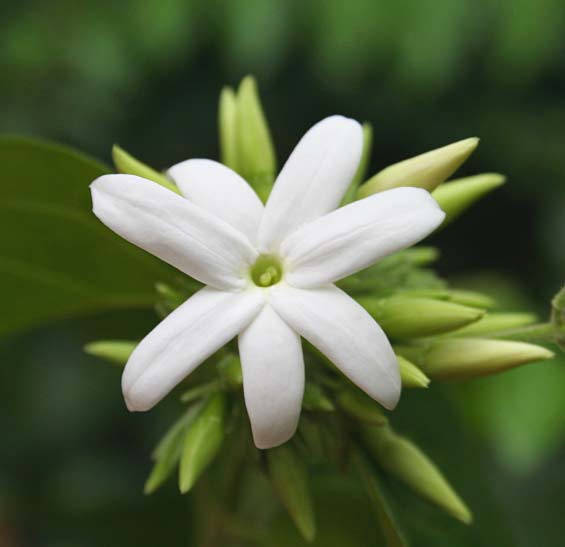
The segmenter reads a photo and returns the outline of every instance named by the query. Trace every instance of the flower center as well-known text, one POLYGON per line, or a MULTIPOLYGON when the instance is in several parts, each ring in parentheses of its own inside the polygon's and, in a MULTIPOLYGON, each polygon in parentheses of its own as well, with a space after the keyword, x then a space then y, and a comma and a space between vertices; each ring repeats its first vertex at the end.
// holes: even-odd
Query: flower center
POLYGON ((251 279, 258 287, 268 287, 276 284, 282 279, 283 273, 282 266, 279 259, 272 255, 260 255, 255 263, 250 270, 251 279))

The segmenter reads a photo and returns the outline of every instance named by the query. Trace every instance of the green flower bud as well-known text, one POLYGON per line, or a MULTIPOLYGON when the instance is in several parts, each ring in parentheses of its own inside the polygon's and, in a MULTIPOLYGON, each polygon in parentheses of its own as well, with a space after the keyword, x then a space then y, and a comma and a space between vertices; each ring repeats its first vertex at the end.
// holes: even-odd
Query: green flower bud
POLYGON ((444 380, 451 379, 464 379, 497 373, 512 368, 528 363, 552 358, 555 354, 543 347, 528 343, 512 341, 471 338, 448 338, 433 342, 427 350, 418 364, 430 377, 444 380))
POLYGON ((209 395, 222 389, 222 382, 218 379, 211 381, 194 387, 188 390, 181 395, 180 400, 183 403, 189 403, 202 398, 209 395))
POLYGON ((170 428, 155 448, 152 454, 152 459, 156 462, 145 484, 144 491, 145 494, 150 494, 163 484, 173 472, 179 461, 181 454, 184 437, 188 428, 200 411, 201 405, 194 405, 170 428))
POLYGON ((302 406, 305 410, 312 411, 330 412, 335 410, 334 404, 327 397, 318 385, 306 382, 305 387, 302 406))
POLYGON ((218 371, 222 377, 226 379, 228 384, 233 388, 237 388, 241 386, 243 382, 243 374, 239 357, 233 354, 229 354, 220 361, 217 366, 218 371))
POLYGON ((376 299, 368 297, 358 298, 359 303, 372 315, 389 336, 393 338, 408 338, 429 336, 453 330, 478 320, 484 315, 484 311, 454 303, 424 298, 416 298, 401 296, 394 296, 384 299, 376 299))
POLYGON ((492 298, 484 294, 472 291, 456 289, 443 289, 426 288, 422 289, 404 289, 395 293, 402 296, 430 298, 436 300, 442 300, 449 301, 466 306, 477 308, 489 308, 493 307, 495 303, 492 298))
POLYGON ((85 353, 104 359, 119 365, 125 365, 138 343, 137 341, 115 340, 101 340, 85 344, 84 349, 85 353))
POLYGON ((448 292, 448 299, 453 302, 463 305, 478 308, 492 308, 495 304, 494 299, 487 295, 473 291, 458 289, 450 289, 448 292))
POLYGON ((489 313, 475 323, 462 328, 453 333, 453 336, 462 337, 488 335, 490 333, 498 332, 520 327, 534 323, 537 319, 534 314, 521 312, 519 313, 489 313))
POLYGON ((316 526, 311 496, 309 488, 308 472, 303 458, 298 455, 291 444, 287 443, 281 446, 267 450, 266 453, 270 478, 274 488, 282 503, 304 538, 309 542, 313 540, 316 534, 316 526))
POLYGON ((158 281, 155 285, 156 293, 161 297, 166 308, 170 311, 175 309, 187 300, 189 294, 180 291, 173 288, 166 284, 158 281))
POLYGON ((403 482, 423 498, 436 505, 461 522, 468 524, 472 521, 472 516, 468 508, 449 484, 434 463, 415 445, 410 441, 396 434, 389 428, 365 428, 362 433, 363 439, 370 453, 384 470, 403 482))
POLYGON ((182 493, 188 492, 205 469, 217 454, 222 442, 224 435, 225 396, 219 393, 210 398, 189 428, 184 439, 180 461, 179 478, 179 488, 182 493))
POLYGON ((233 170, 238 172, 236 134, 237 104, 234 91, 229 87, 224 87, 220 95, 218 116, 219 126, 219 139, 221 162, 233 170))
POLYGON ((370 463, 361 453, 355 452, 353 461, 365 488, 371 500, 381 531, 383 540, 382 545, 389 547, 407 547, 408 544, 394 517, 390 506, 384 494, 377 476, 370 463))
POLYGON ((176 193, 180 193, 176 185, 163 174, 155 170, 136 159, 117 145, 114 145, 112 149, 112 155, 115 166, 120 173, 135 175, 155 182, 176 193))
POLYGON ((449 300, 450 296, 448 291, 444 289, 422 288, 424 289, 403 289, 396 292, 397 296, 411 297, 415 297, 428 298, 436 300, 449 300))
POLYGON ((554 341, 561 349, 565 351, 565 286, 553 298, 551 303, 552 307, 551 312, 551 323, 555 330, 555 334, 554 341))
POLYGON ((324 438, 321 425, 319 420, 311 419, 308 416, 303 414, 300 419, 298 427, 297 440, 303 443, 313 460, 318 461, 322 460, 323 461, 327 460, 327 451, 325 447, 324 438))
POLYGON ((361 186, 358 195, 360 199, 378 192, 402 186, 419 187, 432 191, 451 176, 466 160, 477 147, 479 140, 475 138, 468 138, 397 163, 386 168, 375 175, 361 186))
POLYGON ((440 255, 440 251, 434 247, 413 247, 391 256, 398 257, 412 265, 417 266, 426 266, 433 263, 439 259, 440 255))
POLYGON ((412 388, 427 388, 430 382, 429 378, 415 365, 400 355, 397 355, 398 364, 399 364, 401 378, 403 387, 412 388))
POLYGON ((565 325, 565 286, 553 297, 551 304, 552 308, 551 317, 552 323, 557 327, 561 327, 565 325))
POLYGON ((271 189, 277 169, 275 152, 269 128, 259 98, 256 81, 251 76, 247 76, 242 81, 239 87, 236 102, 237 106, 236 113, 236 133, 237 165, 239 173, 253 186, 262 200, 266 201, 271 189))
POLYGON ((388 420, 376 402, 361 391, 357 389, 346 388, 337 395, 337 403, 346 415, 361 422, 376 426, 384 426, 388 424, 388 420))
POLYGON ((358 167, 349 187, 341 203, 341 206, 348 204, 356 199, 357 191, 359 186, 366 176, 366 172, 370 161, 373 141, 373 130, 371 124, 365 122, 362 127, 363 129, 363 146, 362 155, 358 167))
POLYGON ((451 181, 443 184, 433 191, 432 195, 446 214, 442 227, 446 225, 456 218, 474 203, 488 193, 502 185, 506 180, 504 176, 496 173, 488 173, 468 177, 451 181))

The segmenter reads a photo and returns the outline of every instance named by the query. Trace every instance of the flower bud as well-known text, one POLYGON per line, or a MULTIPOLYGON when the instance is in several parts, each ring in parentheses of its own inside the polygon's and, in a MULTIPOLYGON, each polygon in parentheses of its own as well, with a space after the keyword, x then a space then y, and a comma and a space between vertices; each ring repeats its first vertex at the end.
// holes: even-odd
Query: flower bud
POLYGON ((162 438, 153 451, 152 458, 155 462, 151 472, 145 484, 144 491, 145 494, 151 494, 168 479, 178 464, 181 454, 184 437, 190 425, 194 420, 201 409, 201 405, 197 404, 189 408, 173 425, 162 438))
POLYGON ((359 303, 370 313, 391 338, 408 338, 429 336, 453 330, 478 320, 484 315, 485 311, 449 302, 424 298, 415 298, 404 296, 394 296, 384 299, 376 299, 368 297, 358 298, 359 303))
POLYGON ((401 378, 403 387, 412 388, 427 388, 430 382, 429 378, 415 365, 400 355, 397 355, 398 364, 399 364, 401 378))
POLYGON ((160 298, 160 303, 165 315, 171 312, 187 300, 190 295, 191 294, 174 288, 162 282, 156 282, 155 287, 156 291, 160 298))
POLYGON ((255 79, 248 75, 242 81, 239 87, 236 102, 236 135, 237 167, 239 172, 254 188, 264 202, 269 194, 275 177, 276 169, 276 158, 273 144, 269 128, 260 102, 255 79))
POLYGON ((212 396, 204 406, 196 418, 190 425, 184 439, 180 461, 179 476, 179 488, 182 493, 188 492, 205 469, 217 454, 224 436, 225 396, 219 393, 212 396))
POLYGON ((115 340, 101 340, 86 344, 83 349, 87 354, 102 358, 119 365, 125 365, 138 343, 137 341, 115 340))
POLYGON ((372 465, 368 462, 366 457, 358 451, 355 451, 353 457, 353 463, 370 498, 378 521, 383 541, 378 543, 390 547, 407 547, 407 542, 404 535, 395 518, 388 500, 372 465))
POLYGON ((468 138, 397 163, 386 168, 375 175, 362 185, 359 190, 359 198, 363 198, 378 192, 393 188, 406 186, 423 188, 431 192, 454 173, 466 160, 477 147, 479 140, 475 138, 468 138))
POLYGON ((473 291, 454 289, 444 289, 425 288, 421 289, 404 289, 395 293, 401 296, 405 296, 429 298, 436 300, 440 300, 449 301, 466 306, 477 308, 489 308, 495 305, 494 300, 489 296, 473 291))
POLYGON ((470 338, 448 338, 433 342, 424 355, 422 360, 418 363, 427 374, 434 379, 464 379, 497 373, 512 368, 528 363, 552 358, 554 354, 545 348, 534 344, 513 341, 470 338))
POLYGON ((238 171, 237 157, 236 130, 237 105, 235 93, 230 87, 224 87, 220 95, 218 116, 220 153, 222 163, 223 163, 234 171, 238 171))
POLYGON ((307 541, 312 541, 316 533, 316 526, 309 486, 308 473, 304 460, 297 454, 290 443, 285 444, 266 451, 270 479, 277 494, 298 529, 307 541))
POLYGON ((494 299, 487 295, 474 291, 459 289, 451 289, 447 291, 449 300, 456 303, 467 306, 478 308, 492 308, 495 304, 494 299))
POLYGON ((176 185, 163 174, 155 170, 136 159, 117 145, 114 145, 112 149, 112 155, 115 166, 120 173, 135 175, 155 182, 176 193, 180 193, 176 185))
POLYGON ((423 498, 433 503, 461 522, 468 524, 472 521, 472 516, 468 508, 452 488, 436 466, 419 448, 410 441, 396 434, 389 428, 365 428, 362 433, 363 439, 370 453, 384 470, 403 482, 423 498))
POLYGON ((553 297, 551 304, 551 323, 555 330, 554 342, 565 352, 565 286, 553 297))
POLYGON ((401 259, 414 266, 426 266, 435 262, 440 258, 440 252, 436 247, 420 246, 404 250, 392 256, 400 256, 401 259))
POLYGON ((453 335, 458 337, 479 336, 491 333, 503 331, 520 327, 534 323, 537 319, 534 314, 520 312, 522 313, 489 313, 475 323, 471 324, 456 331, 453 335))
POLYGON ((427 298, 437 300, 449 300, 450 296, 448 290, 444 289, 424 288, 420 289, 402 289, 394 293, 399 296, 412 297, 416 297, 427 298))
POLYGON ((243 376, 240 358, 233 354, 229 354, 220 361, 217 366, 219 374, 226 379, 229 385, 234 388, 241 386, 243 382, 243 376))
POLYGON ((448 182, 440 185, 432 194, 446 215, 442 225, 445 226, 462 213, 474 203, 488 193, 502 185, 506 180, 504 176, 496 173, 487 173, 459 179, 448 182))
POLYGON ((318 385, 307 382, 305 385, 303 400, 303 408, 309 411, 330 412, 336 409, 335 408, 331 400, 327 398, 327 397, 318 385))
POLYGON ((384 426, 388 424, 388 420, 376 402, 359 390, 355 389, 346 388, 337 395, 337 403, 346 415, 354 419, 364 423, 376 426, 384 426))
POLYGON ((183 403, 190 403, 194 401, 200 400, 210 395, 211 394, 221 390, 224 387, 220 379, 216 379, 209 382, 198 385, 184 392, 180 397, 180 401, 183 403))
POLYGON ((565 287, 563 287, 553 298, 551 302, 552 311, 551 318, 552 323, 557 327, 563 327, 565 324, 565 287))
POLYGON ((365 122, 362 127, 363 131, 363 146, 361 158, 359 164, 348 189, 341 203, 341 206, 346 205, 356 199, 358 187, 365 178, 371 155, 373 140, 373 130, 371 124, 365 122))

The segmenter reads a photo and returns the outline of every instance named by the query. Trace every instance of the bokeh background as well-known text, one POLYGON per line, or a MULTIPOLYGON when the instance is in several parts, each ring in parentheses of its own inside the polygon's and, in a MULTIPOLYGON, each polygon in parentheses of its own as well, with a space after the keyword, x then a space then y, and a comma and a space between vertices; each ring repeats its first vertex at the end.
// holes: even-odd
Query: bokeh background
MULTIPOLYGON (((78 2, 74 0, 0 1, 0 132, 45 138, 72 145, 109 163, 111 144, 118 143, 149 164, 162 168, 190 157, 217 157, 216 107, 221 86, 236 83, 248 72, 257 76, 281 163, 306 128, 328 114, 340 113, 373 123, 375 135, 372 170, 468 136, 481 136, 481 146, 460 173, 505 172, 510 182, 433 240, 442 250, 439 271, 458 286, 478 288, 497 295, 507 310, 526 308, 546 316, 550 297, 559 289, 565 269, 565 7, 563 0, 311 0, 136 0, 78 2)), ((179 496, 173 483, 149 498, 141 494, 151 447, 176 413, 175 402, 166 402, 149 415, 128 415, 120 397, 119 370, 82 355, 84 342, 105 336, 137 338, 155 322, 155 316, 124 313, 58 323, 1 341, 0 392, 0 546, 145 546, 190 544, 192 520, 191 498, 179 496)), ((430 453, 477 514, 472 529, 454 523, 421 505, 406 515, 418 545, 562 546, 565 499, 564 462, 565 362, 558 359, 464 385, 439 386, 405 397, 395 422, 430 453)), ((329 502, 327 493, 347 491, 347 485, 316 477, 323 545, 370 545, 373 522, 366 502, 353 490, 343 504, 329 502), (335 531, 336 515, 347 525, 335 531)), ((273 533, 273 545, 298 545, 282 514, 273 533)))

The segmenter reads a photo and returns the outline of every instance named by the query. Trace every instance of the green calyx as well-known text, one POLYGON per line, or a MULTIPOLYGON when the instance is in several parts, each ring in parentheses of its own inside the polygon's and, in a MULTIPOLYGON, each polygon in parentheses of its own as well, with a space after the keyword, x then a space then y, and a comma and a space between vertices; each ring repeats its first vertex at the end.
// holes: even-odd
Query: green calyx
POLYGON ((260 255, 254 265, 251 267, 250 272, 251 278, 254 284, 260 287, 268 287, 276 284, 281 281, 283 274, 283 270, 280 261, 277 257, 270 255, 260 255))

